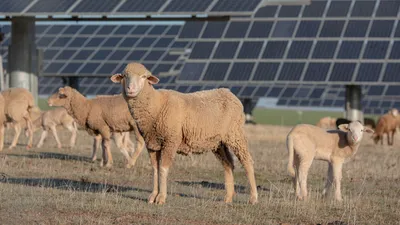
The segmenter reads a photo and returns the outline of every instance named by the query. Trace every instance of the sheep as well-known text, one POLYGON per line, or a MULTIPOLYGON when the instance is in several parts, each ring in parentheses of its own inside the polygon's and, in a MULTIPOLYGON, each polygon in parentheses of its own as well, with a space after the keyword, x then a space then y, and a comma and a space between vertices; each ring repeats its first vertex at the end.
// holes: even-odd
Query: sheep
MULTIPOLYGON (((369 118, 364 118, 364 126, 366 126, 372 129, 375 129, 376 128, 375 121, 373 119, 369 118)), ((336 121, 336 128, 340 127, 338 126, 342 124, 347 124, 351 122, 352 121, 344 118, 338 118, 336 121)))
POLYGON ((10 88, 1 92, 2 96, 4 97, 5 103, 4 109, 6 117, 6 122, 12 123, 15 131, 14 137, 9 149, 11 149, 15 147, 19 138, 21 131, 21 125, 25 120, 29 135, 29 139, 26 148, 29 149, 32 147, 33 137, 32 125, 32 121, 30 117, 30 112, 35 108, 33 95, 25 88, 10 88))
POLYGON ((322 192, 323 196, 327 196, 333 182, 335 182, 335 200, 342 201, 340 186, 342 175, 342 165, 355 155, 360 145, 363 136, 363 132, 374 133, 372 129, 365 127, 357 120, 348 124, 341 124, 339 127, 340 130, 325 130, 315 126, 307 124, 301 124, 294 126, 288 134, 286 143, 289 154, 289 158, 287 168, 289 173, 292 177, 296 195, 299 200, 307 200, 307 178, 308 172, 313 160, 320 160, 327 161, 329 165, 328 170, 328 175, 325 187, 322 192))
MULTIPOLYGON (((120 147, 122 147, 118 145, 121 145, 128 149, 134 149, 134 145, 130 138, 130 133, 128 132, 112 132, 112 136, 117 146, 120 147)), ((94 137, 94 141, 93 146, 91 159, 92 161, 96 161, 97 157, 96 152, 97 154, 97 150, 100 146, 102 139, 101 135, 97 135, 94 137)), ((138 156, 136 156, 135 162, 136 160, 138 156)))
POLYGON ((316 125, 318 127, 326 129, 330 129, 335 127, 336 119, 337 118, 328 117, 324 117, 320 119, 316 125))
MULTIPOLYGON (((37 131, 38 129, 42 128, 42 132, 41 137, 36 147, 39 148, 43 145, 43 143, 46 138, 49 130, 51 131, 57 143, 57 148, 61 149, 62 147, 61 143, 58 137, 56 127, 61 124, 64 128, 68 129, 71 133, 70 143, 69 148, 73 148, 75 145, 77 133, 77 125, 75 121, 67 112, 64 108, 59 107, 54 109, 43 112, 42 111, 40 115, 37 119, 33 121, 33 132, 37 131)), ((30 135, 26 133, 26 137, 30 135)))
POLYGON ((5 100, 2 94, 0 94, 0 109, 4 109, 2 110, 0 110, 0 151, 2 151, 4 146, 4 137, 6 120, 5 109, 4 111, 5 105, 5 100))
POLYGON ((156 90, 152 85, 158 83, 159 79, 151 74, 142 64, 132 62, 127 65, 122 74, 114 74, 110 79, 115 83, 122 83, 123 95, 145 141, 153 168, 153 190, 148 199, 148 203, 165 204, 167 195, 167 178, 169 169, 177 152, 184 155, 193 154, 199 154, 212 151, 225 168, 225 187, 226 191, 225 202, 231 204, 234 191, 233 173, 234 163, 230 150, 234 153, 244 167, 251 187, 249 203, 256 204, 258 196, 254 172, 252 156, 248 150, 248 145, 244 130, 245 117, 241 101, 228 89, 223 88, 186 94, 170 90, 156 90))
POLYGON ((119 95, 107 97, 102 97, 91 99, 87 99, 76 90, 68 86, 65 86, 48 98, 48 106, 60 106, 64 107, 80 126, 84 127, 91 136, 101 135, 102 141, 102 151, 103 155, 101 163, 101 166, 111 167, 113 162, 110 150, 110 140, 112 132, 119 132, 134 131, 137 142, 137 149, 131 158, 125 146, 120 138, 115 139, 117 146, 126 158, 127 162, 126 167, 130 168, 134 165, 144 146, 144 141, 138 130, 135 122, 130 114, 126 103, 122 95, 119 95))
POLYGON ((394 135, 396 132, 399 122, 398 117, 398 113, 397 109, 394 109, 383 115, 379 118, 377 123, 375 133, 372 137, 376 145, 379 141, 381 141, 381 145, 383 145, 383 136, 386 132, 387 136, 387 139, 388 145, 393 145, 394 141, 394 135), (391 134, 391 142, 390 139, 390 132, 391 134))

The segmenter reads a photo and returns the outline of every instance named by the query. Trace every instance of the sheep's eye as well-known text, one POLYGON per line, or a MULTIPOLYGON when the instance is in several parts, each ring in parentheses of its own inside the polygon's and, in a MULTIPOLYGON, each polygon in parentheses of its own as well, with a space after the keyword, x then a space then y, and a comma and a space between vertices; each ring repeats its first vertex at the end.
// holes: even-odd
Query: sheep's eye
POLYGON ((141 75, 141 78, 146 79, 146 75, 141 75))

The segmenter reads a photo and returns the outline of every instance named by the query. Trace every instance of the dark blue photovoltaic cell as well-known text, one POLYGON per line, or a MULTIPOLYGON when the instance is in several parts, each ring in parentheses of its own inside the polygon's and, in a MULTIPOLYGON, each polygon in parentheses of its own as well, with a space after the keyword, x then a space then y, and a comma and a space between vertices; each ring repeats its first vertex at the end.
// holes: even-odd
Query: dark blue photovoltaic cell
POLYGON ((385 95, 392 96, 399 96, 400 94, 400 86, 388 86, 388 87, 386 91, 385 95))
POLYGON ((281 87, 273 87, 269 93, 268 92, 268 97, 278 97, 282 91, 283 88, 281 87))
POLYGON ((48 50, 44 51, 43 56, 44 54, 44 58, 45 60, 49 60, 53 59, 53 58, 59 51, 60 50, 55 50, 47 49, 48 50))
POLYGON ((180 30, 183 26, 179 25, 171 25, 169 29, 165 35, 172 35, 174 36, 178 34, 180 30))
POLYGON ((146 25, 138 25, 140 26, 136 26, 134 30, 131 33, 131 34, 142 35, 146 33, 151 27, 152 26, 146 25))
POLYGON ((389 43, 389 41, 369 41, 367 44, 365 49, 364 52, 363 58, 372 59, 383 59, 385 58, 389 43))
POLYGON ((327 16, 328 17, 346 17, 348 13, 350 5, 351 5, 351 1, 332 1, 328 9, 327 16))
POLYGON ((395 17, 397 16, 400 4, 400 1, 396 0, 390 0, 385 1, 380 1, 376 14, 377 17, 386 17, 390 16, 391 17, 395 17))
POLYGON ((72 57, 76 52, 76 50, 65 50, 63 51, 58 55, 56 59, 59 60, 67 60, 71 58, 72 58, 72 57))
POLYGON ((91 25, 86 25, 80 32, 80 34, 94 34, 100 27, 101 26, 91 25))
POLYGON ((360 1, 356 1, 353 7, 351 14, 352 17, 368 17, 372 15, 375 5, 376 1, 366 1, 358 0, 360 1))
POLYGON ((129 37, 125 38, 122 42, 121 44, 120 42, 120 47, 126 47, 130 48, 134 46, 139 39, 140 38, 132 37, 129 37))
POLYGON ((215 44, 215 42, 196 42, 196 43, 193 48, 189 58, 192 59, 205 59, 209 58, 211 54, 215 44))
POLYGON ((165 0, 127 0, 118 8, 117 12, 156 12, 165 4, 165 0))
POLYGON ((394 24, 394 20, 377 20, 372 22, 372 26, 370 30, 369 37, 389 37, 391 36, 392 28, 394 24))
POLYGON ((231 92, 236 95, 238 95, 242 88, 241 86, 234 86, 230 88, 231 92))
POLYGON ((344 36, 345 37, 365 37, 369 24, 370 21, 368 19, 367 21, 363 20, 350 20, 348 23, 344 36))
POLYGON ((358 59, 360 55, 361 50, 363 45, 363 41, 343 41, 340 47, 340 49, 337 58, 342 59, 358 59))
POLYGON ((68 35, 73 35, 79 33, 79 30, 84 26, 79 26, 72 25, 68 26, 64 31, 63 34, 68 35))
POLYGON ((60 63, 54 62, 50 64, 44 71, 44 73, 52 74, 56 74, 60 69, 62 67, 66 64, 64 63, 60 63))
POLYGON ((141 48, 147 48, 151 46, 156 40, 158 38, 144 38, 140 40, 136 47, 141 48))
POLYGON ((108 74, 112 75, 114 70, 115 70, 118 65, 118 63, 105 63, 105 65, 104 63, 96 73, 99 74, 108 74))
POLYGON ((221 38, 225 29, 227 22, 217 22, 209 21, 203 33, 202 34, 202 38, 221 38))
POLYGON ((94 75, 94 71, 100 66, 100 63, 86 63, 84 67, 79 71, 79 73, 92 74, 94 75))
POLYGON ((136 51, 132 51, 126 59, 127 60, 132 61, 137 60, 141 60, 146 53, 148 51, 144 50, 134 50, 136 51))
POLYGON ((276 104, 282 106, 282 105, 286 105, 287 101, 287 99, 279 99, 276 104))
POLYGON ((310 98, 321 98, 322 94, 324 93, 325 89, 321 88, 317 88, 313 89, 313 90, 310 95, 310 98))
POLYGON ((237 58, 244 59, 249 59, 254 58, 252 59, 257 59, 261 50, 263 43, 264 42, 253 42, 249 41, 251 42, 243 42, 242 46, 240 50, 237 58))
POLYGON ((336 41, 318 41, 315 46, 312 58, 333 58, 337 45, 338 42, 336 41))
POLYGON ((118 27, 114 33, 114 34, 119 35, 128 35, 130 32, 135 26, 133 25, 122 25, 118 27))
POLYGON ((161 38, 158 40, 157 41, 153 47, 156 48, 165 48, 169 46, 172 42, 175 39, 173 38, 161 38))
POLYGON ((117 47, 119 42, 121 41, 122 37, 109 37, 111 38, 107 39, 103 45, 103 47, 117 47))
POLYGON ((67 45, 67 43, 72 39, 68 37, 61 37, 57 38, 52 44, 52 47, 63 47, 67 45))
POLYGON ((152 51, 146 55, 147 56, 143 59, 146 61, 158 61, 162 56, 165 52, 166 51, 153 51, 155 50, 152 51))
POLYGON ((327 99, 326 98, 323 102, 323 106, 329 107, 333 105, 333 100, 327 99))
POLYGON ((170 69, 172 68, 173 64, 161 64, 157 65, 155 69, 152 70, 152 74, 159 75, 160 73, 164 73, 169 72, 170 69))
POLYGON ((400 41, 394 41, 393 46, 392 44, 391 52, 389 58, 392 59, 400 59, 400 41))
POLYGON ((186 48, 189 43, 190 42, 184 41, 175 41, 171 47, 172 48, 177 49, 181 49, 186 48))
POLYGON ((241 38, 245 37, 247 30, 250 24, 250 22, 232 22, 230 23, 225 35, 225 38, 241 38))
POLYGON ((274 22, 268 21, 254 21, 249 34, 248 35, 249 38, 261 38, 268 37, 270 33, 273 23, 274 22))
POLYGON ((202 1, 194 0, 184 0, 186 1, 178 0, 172 0, 163 11, 166 12, 201 12, 206 10, 212 2, 212 0, 200 0, 202 1))
POLYGON ((325 10, 327 1, 311 1, 311 4, 307 5, 305 5, 305 7, 301 16, 306 18, 309 17, 322 17, 323 14, 325 10))
POLYGON ((185 93, 189 86, 183 85, 185 86, 179 86, 177 90, 179 92, 185 93))
POLYGON ((232 80, 239 81, 245 81, 249 80, 251 74, 254 66, 254 63, 234 63, 232 68, 227 79, 227 80, 232 81, 232 80))
POLYGON ((76 73, 78 69, 82 66, 82 63, 70 63, 65 67, 64 67, 60 73, 67 74, 72 74, 76 73))
POLYGON ((255 93, 254 94, 255 97, 264 97, 267 93, 269 89, 268 87, 259 87, 255 93))
POLYGON ((255 15, 256 19, 258 17, 275 17, 276 12, 278 7, 276 6, 270 5, 272 6, 265 6, 258 9, 255 15))
POLYGON ((296 97, 301 98, 309 97, 308 96, 311 90, 310 88, 299 88, 296 94, 296 97))
POLYGON ((61 31, 66 27, 63 25, 55 25, 51 26, 47 31, 46 34, 52 34, 56 35, 60 33, 61 33, 61 31))
POLYGON ((283 80, 290 81, 288 80, 295 81, 299 81, 303 70, 304 68, 305 63, 289 62, 288 63, 284 63, 280 72, 280 74, 278 78, 278 80, 283 80))
POLYGON ((257 7, 260 2, 260 0, 219 0, 214 6, 211 10, 211 12, 220 11, 220 12, 224 12, 249 11, 253 11, 257 7))
POLYGON ((103 60, 105 59, 111 54, 112 50, 99 50, 99 52, 98 50, 92 58, 92 60, 103 60))
POLYGON ((330 67, 330 63, 310 63, 307 69, 303 80, 306 81, 325 81, 330 67))
POLYGON ((377 96, 382 95, 382 94, 384 90, 384 86, 370 86, 370 87, 367 93, 369 95, 377 96))
MULTIPOLYGON (((392 102, 388 101, 382 101, 381 106, 382 107, 387 108, 391 108, 392 102)), ((396 93, 390 93, 392 94, 386 94, 389 95, 399 95, 396 93)), ((387 93, 388 93, 389 89, 388 89, 387 93)))
POLYGON ((299 14, 301 9, 301 6, 286 5, 282 5, 279 12, 278 17, 298 17, 299 14))
POLYGON ((282 97, 288 98, 293 97, 294 94, 297 89, 298 88, 293 88, 289 87, 287 88, 283 91, 283 92, 281 96, 282 97))
POLYGON ((93 38, 89 40, 90 41, 86 43, 86 47, 97 47, 101 46, 102 41, 103 42, 105 38, 93 38))
POLYGON ((190 90, 187 92, 190 93, 196 92, 201 90, 202 86, 192 86, 190 90))
POLYGON ((324 22, 320 35, 320 37, 340 37, 342 32, 345 21, 341 20, 343 21, 332 20, 330 21, 328 20, 324 22))
POLYGON ((50 0, 40 0, 30 8, 27 12, 65 12, 72 6, 75 1, 76 0, 56 0, 58 1, 50 0))
POLYGON ((292 37, 296 24, 297 21, 277 21, 275 27, 275 28, 272 34, 272 37, 292 37))
POLYGON ((400 82, 400 77, 399 73, 400 69, 400 63, 388 63, 386 67, 385 73, 383 79, 383 81, 392 82, 400 82))
MULTIPOLYGON (((36 36, 43 34, 49 27, 49 25, 36 25, 36 36)), ((3 25, 2 30, 2 32, 6 33, 10 32, 10 26, 5 27, 3 25), (6 28, 8 27, 8 31, 5 30, 5 28, 6 28)), ((79 27, 81 27, 80 25, 79 27)))
POLYGON ((81 50, 76 56, 75 54, 74 60, 85 60, 89 58, 94 51, 95 50, 81 50))
POLYGON ((380 74, 382 67, 382 63, 361 63, 359 67, 358 73, 356 79, 356 81, 361 81, 376 82, 379 80, 380 74))
POLYGON ((293 41, 290 46, 289 52, 288 53, 287 58, 308 58, 309 52, 310 54, 311 47, 313 43, 312 41, 293 41))
POLYGON ((225 75, 229 67, 230 63, 210 63, 203 78, 203 80, 208 81, 223 81, 225 77, 225 75))
POLYGON ((163 57, 162 61, 172 61, 174 62, 178 60, 179 56, 180 55, 175 55, 167 54, 163 57))
POLYGON ((268 41, 266 47, 262 56, 262 58, 283 58, 288 41, 268 41))
POLYGON ((206 22, 190 21, 188 22, 186 22, 179 35, 179 38, 198 38, 203 27, 205 23, 206 22))
POLYGON ((84 0, 86 1, 81 1, 77 6, 76 5, 72 11, 73 13, 92 12, 110 12, 117 6, 120 1, 121 0, 109 0, 105 1, 93 0, 84 0))
POLYGON ((351 81, 352 77, 356 64, 354 63, 335 63, 333 67, 329 81, 351 81))
POLYGON ((113 53, 112 54, 109 59, 110 60, 123 60, 123 58, 127 55, 129 51, 127 50, 118 50, 113 53))
POLYGON ((301 21, 297 30, 296 37, 316 37, 319 29, 320 23, 320 21, 301 21))
POLYGON ((165 32, 168 27, 169 26, 163 25, 156 25, 152 27, 148 34, 149 35, 161 35, 165 32))
POLYGON ((311 101, 309 100, 301 100, 300 102, 300 106, 309 106, 311 101))
POLYGON ((286 105, 291 106, 297 106, 299 104, 299 100, 295 99, 290 99, 288 104, 286 105))
POLYGON ((218 45, 218 46, 215 53, 214 54, 213 58, 220 59, 230 59, 234 57, 238 47, 239 43, 240 42, 223 42, 221 41, 218 45))
POLYGON ((54 39, 54 37, 47 37, 45 36, 43 37, 36 43, 38 47, 45 47, 49 46, 49 45, 54 39))
POLYGON ((22 12, 31 2, 32 1, 26 0, 2 0, 4 1, 0 1, 0 12, 22 12))
POLYGON ((279 67, 279 63, 259 63, 255 72, 252 80, 257 81, 271 81, 275 79, 277 71, 278 71, 279 67))

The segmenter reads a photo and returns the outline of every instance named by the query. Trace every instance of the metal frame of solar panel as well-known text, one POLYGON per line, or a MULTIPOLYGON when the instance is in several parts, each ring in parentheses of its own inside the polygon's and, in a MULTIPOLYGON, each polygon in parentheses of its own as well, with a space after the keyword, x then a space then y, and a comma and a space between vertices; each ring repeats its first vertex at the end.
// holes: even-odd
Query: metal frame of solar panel
POLYGON ((147 15, 151 14, 160 15, 191 15, 195 14, 220 15, 251 15, 255 9, 261 5, 263 1, 259 0, 184 0, 186 1, 178 0, 109 0, 105 1, 91 0, 38 0, 34 1, 30 0, 2 0, 0 3, 0 16, 36 16, 40 15, 51 16, 55 15, 72 16, 90 15, 113 16, 126 16, 131 17, 134 12, 134 16, 141 15, 147 15))
POLYGON ((262 83, 291 83, 295 82, 328 84, 332 83, 341 84, 396 85, 400 84, 400 76, 397 75, 400 68, 400 32, 399 13, 400 1, 394 0, 384 0, 380 1, 370 0, 357 1, 345 0, 338 1, 330 0, 313 0, 310 5, 272 5, 261 8, 251 17, 232 18, 224 24, 211 21, 205 22, 186 22, 177 39, 195 42, 194 47, 180 74, 177 79, 177 83, 236 83, 245 85, 262 83), (195 63, 198 69, 188 76, 188 71, 195 63), (207 46, 207 55, 202 55, 202 51, 206 51, 196 46, 207 46), (219 31, 214 34, 210 31, 212 27, 219 27, 219 31))

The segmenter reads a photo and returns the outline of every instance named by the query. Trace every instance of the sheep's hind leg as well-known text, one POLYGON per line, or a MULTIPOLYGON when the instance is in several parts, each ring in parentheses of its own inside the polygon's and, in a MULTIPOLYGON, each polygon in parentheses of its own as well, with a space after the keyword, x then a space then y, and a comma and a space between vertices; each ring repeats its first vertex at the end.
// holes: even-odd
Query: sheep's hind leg
POLYGON ((50 127, 50 131, 51 130, 54 137, 57 143, 57 148, 60 149, 62 148, 62 146, 57 134, 56 128, 54 125, 50 127))
POLYGON ((153 190, 151 194, 148 199, 148 203, 154 203, 159 192, 159 165, 161 157, 161 152, 159 151, 148 150, 149 155, 153 169, 153 190))
POLYGON ((300 196, 299 200, 307 200, 308 191, 307 190, 307 178, 310 166, 311 166, 313 159, 301 158, 298 173, 298 181, 300 185, 300 192, 301 196, 300 196))
POLYGON ((225 183, 226 195, 224 200, 227 204, 232 202, 233 195, 235 194, 234 189, 234 179, 233 175, 234 163, 232 156, 229 151, 225 145, 221 145, 217 150, 213 152, 222 164, 224 168, 225 172, 225 183))
POLYGON ((74 124, 69 124, 65 126, 71 133, 70 142, 69 148, 70 146, 70 148, 74 148, 76 140, 77 132, 77 131, 73 125, 74 124))
POLYGON ((246 138, 244 134, 243 130, 239 129, 241 130, 231 132, 224 144, 232 151, 239 160, 243 167, 245 168, 247 177, 250 185, 250 196, 249 203, 253 204, 257 203, 258 199, 257 187, 256 184, 254 172, 253 161, 249 151, 248 152, 248 147, 246 138))
POLYGON ((126 148, 126 146, 123 142, 123 133, 115 132, 114 133, 114 140, 117 146, 126 159, 126 167, 129 168, 128 166, 129 164, 130 158, 131 158, 126 148))
POLYGON ((295 153, 293 162, 295 169, 295 175, 292 179, 294 191, 297 198, 301 198, 300 191, 299 178, 298 180, 299 175, 298 171, 299 167, 299 159, 297 155, 295 153))
POLYGON ((96 152, 97 154, 97 149, 100 147, 101 135, 96 135, 94 138, 94 140, 92 150, 92 154, 91 159, 92 161, 96 161, 97 157, 96 152))
POLYGON ((39 141, 36 147, 38 148, 42 147, 43 144, 45 139, 46 139, 46 138, 48 134, 47 128, 43 128, 41 136, 39 141))
POLYGON ((143 150, 145 146, 145 142, 142 136, 141 136, 137 127, 134 128, 134 133, 137 145, 136 150, 135 152, 134 150, 134 146, 132 142, 129 137, 129 136, 127 137, 128 147, 130 149, 132 149, 133 153, 131 159, 128 163, 129 167, 127 168, 130 168, 134 166, 138 158, 143 150))
POLYGON ((335 197, 337 201, 342 201, 341 192, 341 188, 342 170, 342 166, 343 162, 335 162, 337 163, 333 163, 332 168, 333 166, 333 175, 335 186, 335 197))
POLYGON ((27 147, 26 145, 26 149, 28 149, 32 148, 33 142, 33 125, 31 120, 29 116, 25 116, 24 118, 26 122, 29 135, 27 147))
POLYGON ((15 132, 13 140, 10 146, 9 145, 9 149, 11 149, 15 147, 16 147, 17 142, 19 138, 21 130, 21 127, 19 123, 14 122, 14 130, 15 132))
POLYGON ((333 181, 333 168, 331 163, 328 163, 328 167, 327 178, 325 186, 322 193, 323 197, 327 197, 329 194, 333 181))
POLYGON ((112 167, 113 161, 110 149, 110 138, 106 137, 102 137, 102 148, 103 158, 101 166, 104 166, 108 168, 112 167))

